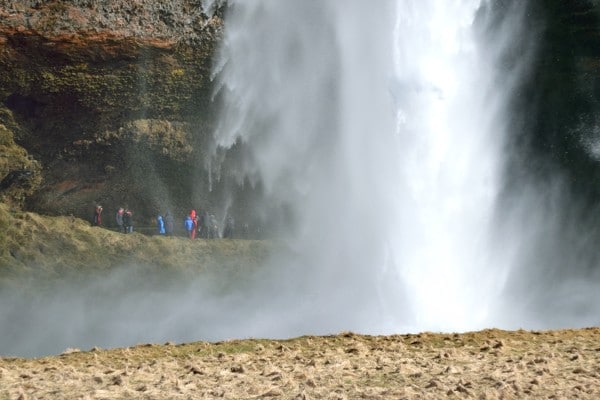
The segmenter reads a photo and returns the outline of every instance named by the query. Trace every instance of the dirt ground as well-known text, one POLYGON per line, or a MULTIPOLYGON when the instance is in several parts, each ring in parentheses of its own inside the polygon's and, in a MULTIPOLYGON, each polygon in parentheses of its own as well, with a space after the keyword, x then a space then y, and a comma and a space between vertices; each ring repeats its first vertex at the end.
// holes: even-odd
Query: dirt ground
POLYGON ((245 340, 214 343, 201 342, 186 344, 148 344, 119 349, 81 351, 71 348, 61 355, 37 359, 0 358, 0 399, 217 399, 437 399, 441 398, 510 399, 536 398, 551 399, 600 399, 600 328, 536 332, 490 330, 461 334, 423 334, 387 336, 366 336, 349 333, 323 337, 303 337, 290 340, 245 340))

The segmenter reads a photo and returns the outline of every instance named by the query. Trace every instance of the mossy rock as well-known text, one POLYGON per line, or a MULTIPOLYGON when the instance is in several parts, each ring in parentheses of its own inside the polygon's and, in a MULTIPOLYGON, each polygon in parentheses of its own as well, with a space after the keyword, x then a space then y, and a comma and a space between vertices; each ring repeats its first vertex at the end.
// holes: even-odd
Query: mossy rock
POLYGON ((39 163, 31 157, 25 149, 15 143, 13 132, 8 129, 5 125, 0 124, 0 200, 10 203, 22 206, 27 196, 31 195, 39 186, 41 182, 41 169, 39 163))

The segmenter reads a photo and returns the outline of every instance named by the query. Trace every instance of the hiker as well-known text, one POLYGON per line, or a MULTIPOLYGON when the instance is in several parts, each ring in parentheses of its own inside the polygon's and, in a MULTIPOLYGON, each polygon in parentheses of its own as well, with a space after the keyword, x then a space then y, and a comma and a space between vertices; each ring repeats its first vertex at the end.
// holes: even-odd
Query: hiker
POLYGON ((200 237, 207 239, 209 238, 210 218, 208 212, 209 211, 204 211, 201 215, 201 217, 199 223, 200 237))
POLYGON ((97 205, 95 208, 93 219, 93 225, 96 226, 100 226, 102 225, 101 214, 103 209, 101 205, 97 205))
POLYGON ((196 210, 194 209, 190 211, 190 216, 192 220, 192 229, 190 234, 191 236, 190 237, 191 239, 195 239, 197 230, 198 223, 198 219, 196 214, 196 210))
POLYGON ((118 231, 123 231, 125 234, 123 221, 124 210, 121 206, 117 211, 116 216, 116 222, 118 227, 118 231))
POLYGON ((223 233, 223 238, 227 238, 231 239, 233 238, 234 230, 234 220, 232 216, 228 216, 225 227, 223 233))
POLYGON ((123 220, 123 224, 125 233, 131 233, 133 232, 132 211, 128 209, 124 211, 123 220))
POLYGON ((197 234, 199 238, 203 238, 204 224, 204 213, 202 212, 198 214, 197 220, 198 218, 197 225, 197 234))
POLYGON ((191 215, 187 215, 186 219, 184 223, 184 226, 187 232, 188 237, 191 239, 193 239, 192 234, 192 230, 193 232, 194 224, 191 215))
POLYGON ((216 218, 214 214, 210 214, 210 224, 209 237, 212 238, 218 238, 219 236, 218 227, 218 223, 216 218))
POLYGON ((164 219, 165 227, 166 234, 169 236, 172 236, 174 231, 174 222, 172 214, 168 211, 167 211, 164 219))
POLYGON ((157 223, 158 231, 159 235, 164 235, 165 233, 165 225, 163 219, 163 217, 159 214, 157 218, 157 223))

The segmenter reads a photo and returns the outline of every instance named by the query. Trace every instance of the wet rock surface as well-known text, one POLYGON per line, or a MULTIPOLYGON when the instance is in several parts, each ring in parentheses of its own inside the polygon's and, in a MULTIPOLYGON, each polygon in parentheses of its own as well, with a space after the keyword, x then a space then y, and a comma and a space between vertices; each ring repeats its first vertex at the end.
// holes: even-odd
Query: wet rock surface
MULTIPOLYGON (((211 132, 210 106, 212 59, 224 24, 219 14, 205 11, 198 0, 169 3, 141 0, 132 2, 126 1, 1 1, 0 7, 0 130, 30 159, 37 163, 35 186, 29 182, 32 189, 8 195, 31 210, 54 215, 72 214, 87 219, 93 204, 101 203, 110 210, 127 204, 142 216, 150 216, 167 207, 189 207, 191 195, 178 188, 194 179, 199 193, 208 193, 207 179, 194 176, 195 164, 200 164, 211 132)), ((0 181, 12 172, 25 169, 21 161, 12 162, 0 171, 0 181)), ((207 196, 198 196, 207 204, 207 196)))

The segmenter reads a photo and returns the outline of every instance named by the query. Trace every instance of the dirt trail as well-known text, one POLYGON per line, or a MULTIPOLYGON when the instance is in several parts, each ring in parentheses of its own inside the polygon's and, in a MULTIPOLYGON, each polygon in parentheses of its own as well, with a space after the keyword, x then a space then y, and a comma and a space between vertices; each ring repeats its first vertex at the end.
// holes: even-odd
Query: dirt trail
POLYGON ((348 333, 324 337, 303 337, 286 341, 250 340, 209 343, 146 345, 110 350, 93 349, 85 352, 70 350, 59 356, 36 359, 0 358, 0 399, 43 399, 56 398, 79 399, 210 399, 214 398, 235 399, 269 398, 292 399, 430 399, 448 398, 507 399, 539 398, 552 399, 600 399, 600 328, 589 329, 540 332, 488 330, 463 334, 430 334, 383 336, 365 336, 348 333))

